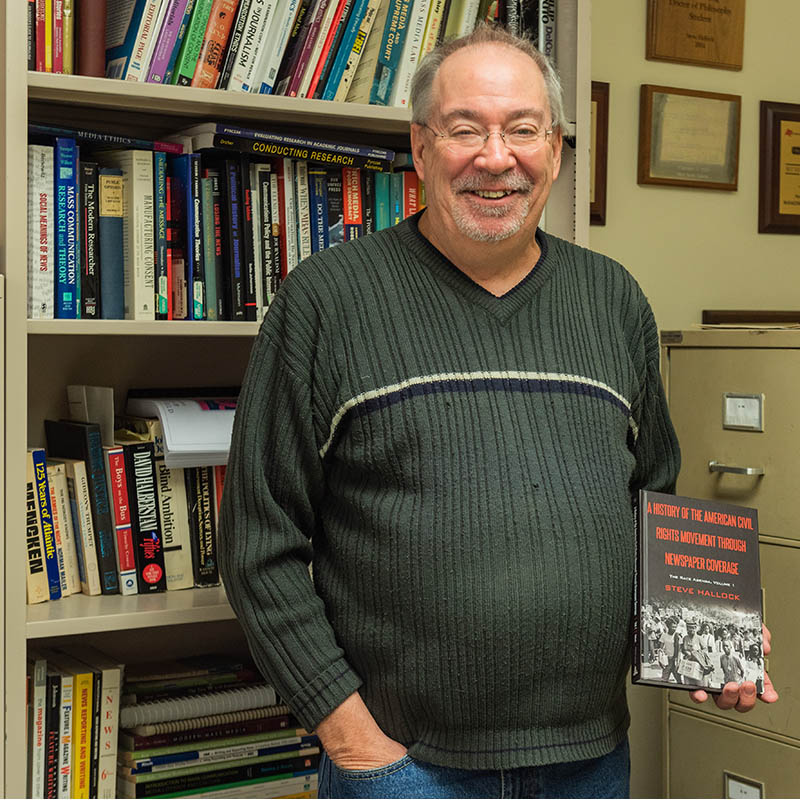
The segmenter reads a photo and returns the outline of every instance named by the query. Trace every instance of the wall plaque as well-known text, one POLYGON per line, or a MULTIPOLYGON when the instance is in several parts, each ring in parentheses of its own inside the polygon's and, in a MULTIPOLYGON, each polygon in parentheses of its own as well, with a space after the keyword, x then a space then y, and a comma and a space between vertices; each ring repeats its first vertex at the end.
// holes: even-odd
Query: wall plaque
POLYGON ((659 60, 736 70, 742 70, 744 32, 745 0, 648 0, 646 59, 659 60))

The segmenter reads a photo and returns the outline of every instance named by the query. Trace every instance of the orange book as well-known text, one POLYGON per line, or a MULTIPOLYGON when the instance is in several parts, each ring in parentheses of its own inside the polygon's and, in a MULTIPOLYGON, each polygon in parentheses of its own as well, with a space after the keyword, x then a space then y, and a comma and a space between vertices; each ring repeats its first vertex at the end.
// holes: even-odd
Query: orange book
POLYGON ((214 0, 210 13, 203 41, 194 74, 190 86, 204 88, 216 88, 222 68, 227 44, 235 18, 239 0, 214 0))
POLYGON ((419 179, 417 173, 412 170, 402 172, 403 180, 403 200, 404 204, 403 217, 406 218, 412 215, 418 211, 420 207, 419 199, 419 179))

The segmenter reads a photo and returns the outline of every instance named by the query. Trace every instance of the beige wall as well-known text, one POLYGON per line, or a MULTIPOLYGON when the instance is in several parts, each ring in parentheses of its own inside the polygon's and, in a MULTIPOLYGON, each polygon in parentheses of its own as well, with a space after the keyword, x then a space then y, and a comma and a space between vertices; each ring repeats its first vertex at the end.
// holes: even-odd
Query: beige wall
POLYGON ((800 308, 800 235, 757 234, 759 125, 760 100, 800 103, 800 70, 798 63, 800 20, 800 0, 748 0, 746 14, 743 70, 732 71, 645 60, 646 0, 594 0, 592 26, 592 79, 610 83, 607 225, 590 228, 590 246, 619 260, 636 276, 653 305, 659 328, 682 328, 699 321, 703 308, 800 308), (738 192, 637 185, 636 179, 639 113, 639 88, 642 82, 742 95, 742 112, 738 192))

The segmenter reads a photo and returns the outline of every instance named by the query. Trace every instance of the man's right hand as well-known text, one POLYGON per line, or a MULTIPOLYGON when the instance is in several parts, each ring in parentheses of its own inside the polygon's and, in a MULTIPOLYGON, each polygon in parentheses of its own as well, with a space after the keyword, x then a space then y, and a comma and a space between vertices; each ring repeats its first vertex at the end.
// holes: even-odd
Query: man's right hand
POLYGON ((377 768, 401 759, 407 752, 407 748, 384 734, 367 708, 358 692, 350 696, 339 706, 318 724, 316 732, 329 758, 340 768, 350 770, 364 770, 377 768))

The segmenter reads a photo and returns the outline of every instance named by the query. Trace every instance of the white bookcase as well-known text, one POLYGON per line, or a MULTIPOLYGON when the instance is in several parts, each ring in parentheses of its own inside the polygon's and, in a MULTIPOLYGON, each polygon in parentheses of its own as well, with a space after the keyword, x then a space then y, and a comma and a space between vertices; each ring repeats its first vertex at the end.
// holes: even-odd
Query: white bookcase
MULTIPOLYGON (((0 397, 4 426, 0 433, 4 456, 0 464, 5 490, 0 499, 4 562, 4 590, 0 596, 5 658, 0 677, 5 709, 1 719, 4 746, 0 753, 0 779, 5 797, 24 797, 26 774, 25 707, 25 659, 28 646, 52 644, 69 637, 86 638, 120 656, 156 657, 183 651, 244 646, 241 634, 222 589, 188 590, 143 597, 87 597, 80 595, 31 607, 25 605, 24 492, 25 454, 28 444, 44 444, 43 419, 66 416, 65 384, 86 383, 113 386, 120 401, 131 386, 204 385, 237 385, 241 380, 256 329, 256 323, 64 321, 27 321, 26 316, 26 249, 27 124, 29 119, 156 137, 203 120, 228 120, 253 125, 290 126, 330 138, 386 144, 400 150, 407 146, 408 111, 297 99, 26 72, 26 4, 19 0, 0 4, 0 56, 3 65, 0 96, 0 174, 3 184, 0 206, 0 308, 0 320, 4 309, 4 390, 0 397)), ((588 241, 590 0, 561 0, 559 7, 558 60, 564 76, 571 133, 576 134, 578 149, 565 148, 565 164, 548 208, 547 230, 585 245, 588 241)))

